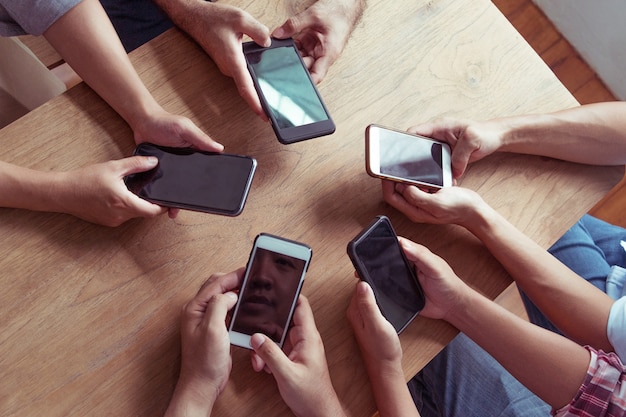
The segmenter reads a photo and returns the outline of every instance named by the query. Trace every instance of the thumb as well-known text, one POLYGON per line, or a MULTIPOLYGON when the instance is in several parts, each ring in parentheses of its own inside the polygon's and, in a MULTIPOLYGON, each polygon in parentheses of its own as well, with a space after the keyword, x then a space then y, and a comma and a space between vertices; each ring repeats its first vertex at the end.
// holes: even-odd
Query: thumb
POLYGON ((158 158, 153 156, 133 156, 131 157, 125 158, 117 161, 119 168, 121 172, 122 176, 147 171, 154 168, 158 165, 158 158))
POLYGON ((308 14, 300 13, 290 18, 282 25, 273 31, 272 36, 276 38, 283 39, 291 37, 299 33, 305 28, 309 26, 312 22, 309 21, 312 19, 307 19, 308 14))
POLYGON ((275 375, 283 375, 289 365, 289 360, 280 347, 263 334, 255 333, 250 340, 250 344, 254 351, 264 363, 267 368, 269 368, 270 372, 275 375))
POLYGON ((473 150, 466 147, 461 144, 455 147, 452 152, 451 158, 451 162, 453 173, 454 178, 460 178, 464 173, 466 169, 473 150))

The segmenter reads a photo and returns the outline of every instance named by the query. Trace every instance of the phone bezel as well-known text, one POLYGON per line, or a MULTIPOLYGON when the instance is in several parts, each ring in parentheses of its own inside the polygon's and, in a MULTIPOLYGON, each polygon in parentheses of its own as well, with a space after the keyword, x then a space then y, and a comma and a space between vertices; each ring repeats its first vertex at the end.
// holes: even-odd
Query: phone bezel
POLYGON ((282 39, 272 38, 271 46, 267 47, 263 47, 252 41, 243 43, 243 50, 247 65, 248 70, 251 75, 254 85, 264 110, 270 121, 277 138, 282 144, 290 144, 305 140, 328 135, 334 133, 336 127, 324 102, 292 38, 282 39), (279 47, 291 47, 298 58, 307 77, 326 115, 327 119, 309 124, 299 126, 284 128, 280 127, 263 93, 258 81, 257 76, 252 66, 248 61, 248 54, 279 47))
POLYGON ((251 349, 250 344, 250 339, 252 335, 239 332, 233 330, 240 306, 240 301, 243 297, 249 278, 250 271, 257 249, 260 248, 306 261, 296 290, 291 305, 288 317, 284 327, 280 340, 277 344, 282 348, 293 316, 299 295, 301 292, 305 277, 311 261, 312 255, 312 249, 306 244, 267 233, 260 233, 255 239, 246 267, 237 302, 234 308, 228 328, 230 343, 236 346, 251 349))
POLYGON ((144 173, 131 174, 125 177, 124 181, 127 188, 140 197, 155 204, 162 206, 215 214, 225 215, 233 217, 239 215, 243 211, 252 183, 257 166, 257 162, 255 158, 248 156, 233 154, 201 151, 196 149, 188 148, 178 148, 162 146, 146 142, 137 145, 132 155, 138 156, 155 156, 150 150, 155 150, 172 155, 187 155, 193 153, 208 155, 212 157, 239 158, 246 159, 249 163, 249 169, 247 173, 246 184, 240 197, 238 206, 232 210, 225 210, 215 207, 190 204, 179 201, 166 200, 152 197, 144 193, 140 193, 136 190, 132 190, 133 179, 144 173))
POLYGON ((365 228, 353 239, 347 244, 347 253, 361 280, 367 282, 371 287, 380 310, 383 315, 392 325, 399 335, 414 319, 424 307, 426 301, 425 296, 414 270, 409 263, 397 239, 396 233, 388 217, 383 215, 379 215, 374 219, 370 225, 365 228), (403 323, 394 323, 388 317, 389 315, 378 301, 379 297, 378 295, 379 291, 375 283, 357 252, 357 247, 365 242, 375 229, 381 225, 383 224, 390 229, 394 238, 394 246, 396 246, 408 273, 412 278, 415 285, 416 293, 421 302, 412 313, 410 317, 403 323))
POLYGON ((442 188, 452 186, 453 182, 451 163, 451 151, 450 147, 447 143, 423 136, 388 128, 375 124, 371 124, 366 128, 365 137, 366 159, 366 171, 371 177, 382 179, 413 185, 433 191, 436 191, 442 188), (385 131, 400 136, 413 138, 430 142, 437 143, 442 145, 442 166, 443 186, 426 182, 418 181, 386 174, 380 173, 380 131, 385 131))

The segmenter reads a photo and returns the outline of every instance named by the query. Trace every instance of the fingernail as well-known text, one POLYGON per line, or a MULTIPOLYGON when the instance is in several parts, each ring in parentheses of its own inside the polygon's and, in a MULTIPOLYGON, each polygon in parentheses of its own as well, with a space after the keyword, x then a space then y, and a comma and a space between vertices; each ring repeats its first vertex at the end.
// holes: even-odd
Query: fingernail
POLYGON ((258 333, 254 333, 256 334, 253 334, 250 340, 250 347, 251 347, 256 350, 257 349, 261 347, 265 342, 265 337, 258 333))
POLYGON ((154 156, 148 156, 146 160, 149 165, 153 165, 154 166, 158 164, 158 158, 154 156))
POLYGON ((225 294, 225 295, 236 301, 238 297, 237 298, 237 294, 231 291, 226 293, 225 294))
POLYGON ((283 37, 285 32, 283 28, 282 27, 278 27, 273 33, 272 35, 277 38, 279 38, 283 37))

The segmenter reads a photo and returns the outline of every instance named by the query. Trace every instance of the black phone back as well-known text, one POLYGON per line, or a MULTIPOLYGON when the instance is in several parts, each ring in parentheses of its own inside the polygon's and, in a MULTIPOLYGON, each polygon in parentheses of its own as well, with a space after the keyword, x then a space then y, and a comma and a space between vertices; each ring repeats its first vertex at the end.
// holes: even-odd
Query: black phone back
POLYGON ((387 216, 379 216, 347 245, 348 254, 360 278, 370 284, 380 309, 385 318, 392 324, 399 334, 424 307, 425 298, 413 269, 408 262, 400 246, 395 232, 387 216))

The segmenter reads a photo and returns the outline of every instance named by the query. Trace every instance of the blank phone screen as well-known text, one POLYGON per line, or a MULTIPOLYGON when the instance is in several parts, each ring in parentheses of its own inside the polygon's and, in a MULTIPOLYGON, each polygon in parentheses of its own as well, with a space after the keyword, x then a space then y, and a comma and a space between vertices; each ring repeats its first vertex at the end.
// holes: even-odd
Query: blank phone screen
POLYGON ((442 145, 438 143, 391 131, 379 129, 380 167, 381 174, 436 185, 443 187, 442 150, 442 145))
POLYGON ((372 230, 354 246, 354 251, 365 271, 359 271, 361 278, 369 282, 376 296, 377 302, 383 314, 394 326, 398 332, 423 308, 425 301, 421 288, 402 254, 397 238, 387 220, 380 220, 372 230))
POLYGON ((295 48, 290 46, 284 46, 247 53, 247 59, 254 72, 261 90, 279 127, 286 128, 300 126, 322 121, 328 120, 328 116, 304 67, 295 48))
POLYGON ((252 158, 235 155, 199 152, 186 148, 165 148, 141 143, 136 152, 140 155, 156 156, 159 160, 157 167, 147 172, 131 175, 126 178, 126 183, 129 189, 142 198, 166 206, 180 207, 223 214, 237 215, 243 207, 250 185, 256 164, 252 158))
POLYGON ((258 332, 266 335, 279 344, 287 327, 290 316, 305 269, 306 261, 283 254, 256 247, 246 278, 246 282, 239 295, 240 300, 231 330, 247 335, 251 335, 258 332))

